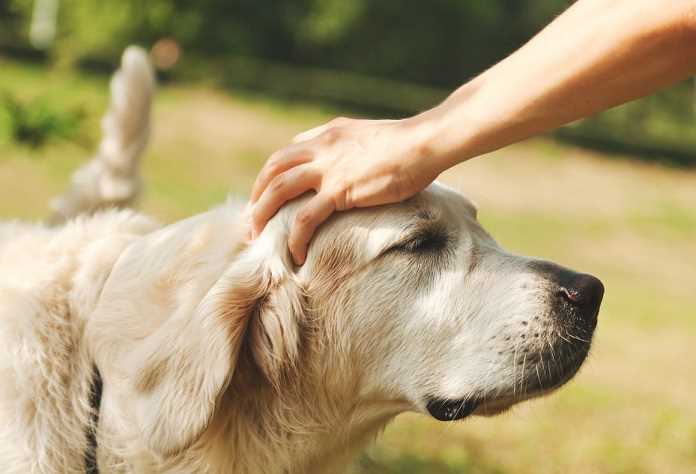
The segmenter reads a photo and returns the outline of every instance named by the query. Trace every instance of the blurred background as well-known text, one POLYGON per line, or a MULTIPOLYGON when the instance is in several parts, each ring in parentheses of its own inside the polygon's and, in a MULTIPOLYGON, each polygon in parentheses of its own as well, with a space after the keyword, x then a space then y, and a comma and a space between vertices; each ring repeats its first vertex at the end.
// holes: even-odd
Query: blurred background
MULTIPOLYGON (((229 192, 246 197, 258 169, 270 153, 286 144, 294 134, 336 116, 404 117, 434 105, 450 91, 509 54, 569 5, 566 0, 286 0, 0 0, 0 215, 4 218, 41 219, 47 215, 47 200, 64 189, 74 168, 89 158, 99 139, 99 121, 108 103, 108 80, 124 47, 134 42, 152 50, 160 81, 153 116, 154 133, 142 164, 146 189, 139 206, 166 223, 190 215, 222 201, 229 192)), ((510 251, 543 257, 599 276, 608 288, 592 355, 579 377, 555 395, 523 406, 495 419, 478 419, 452 425, 439 424, 423 416, 405 415, 396 420, 354 468, 360 474, 529 473, 696 473, 696 158, 696 82, 690 80, 657 94, 456 167, 442 177, 479 203, 481 222, 510 251)))

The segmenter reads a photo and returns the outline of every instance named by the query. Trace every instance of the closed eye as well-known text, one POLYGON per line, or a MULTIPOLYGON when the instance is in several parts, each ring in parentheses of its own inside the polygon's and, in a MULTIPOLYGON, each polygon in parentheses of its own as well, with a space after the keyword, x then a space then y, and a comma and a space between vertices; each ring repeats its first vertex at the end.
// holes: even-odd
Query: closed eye
POLYGON ((415 254, 438 254, 447 248, 449 241, 449 234, 443 229, 425 229, 417 232, 387 249, 387 252, 403 252, 415 254))

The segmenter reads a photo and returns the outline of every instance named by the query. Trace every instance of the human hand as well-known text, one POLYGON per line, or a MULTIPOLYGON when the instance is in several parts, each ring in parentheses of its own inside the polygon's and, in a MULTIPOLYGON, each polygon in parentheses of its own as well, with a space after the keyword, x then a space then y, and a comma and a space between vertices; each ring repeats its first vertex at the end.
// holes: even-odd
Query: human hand
POLYGON ((335 211, 399 202, 414 195, 429 185, 440 174, 426 158, 424 149, 417 145, 416 136, 407 121, 385 120, 364 120, 340 118, 298 135, 290 145, 273 154, 258 175, 251 194, 251 221, 253 238, 259 235, 268 221, 287 201, 313 190, 317 193, 299 210, 291 227, 288 245, 295 264, 302 265, 306 257, 307 247, 317 227, 335 211))

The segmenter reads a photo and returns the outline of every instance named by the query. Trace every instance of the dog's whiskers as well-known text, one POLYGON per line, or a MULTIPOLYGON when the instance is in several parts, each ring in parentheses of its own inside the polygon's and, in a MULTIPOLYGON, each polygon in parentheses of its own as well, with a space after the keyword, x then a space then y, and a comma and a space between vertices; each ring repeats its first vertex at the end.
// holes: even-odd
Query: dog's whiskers
POLYGON ((569 344, 572 344, 572 341, 563 336, 564 335, 559 332, 556 332, 557 335, 562 339, 569 344))
POLYGON ((526 352, 523 356, 522 370, 521 371, 522 376, 521 383, 522 381, 521 388, 521 393, 522 397, 525 397, 527 393, 527 382, 525 376, 524 378, 526 363, 526 359, 527 357, 526 352))
MULTIPOLYGON (((517 382, 518 377, 517 376, 517 358, 519 346, 519 341, 515 346, 513 358, 513 396, 517 395, 516 394, 517 382)), ((522 382, 520 378, 520 386, 522 382)), ((523 372, 522 374, 522 378, 524 376, 523 372)))
POLYGON ((590 340, 585 339, 575 335, 568 332, 567 333, 567 334, 570 338, 575 339, 581 342, 589 344, 590 342, 590 340))

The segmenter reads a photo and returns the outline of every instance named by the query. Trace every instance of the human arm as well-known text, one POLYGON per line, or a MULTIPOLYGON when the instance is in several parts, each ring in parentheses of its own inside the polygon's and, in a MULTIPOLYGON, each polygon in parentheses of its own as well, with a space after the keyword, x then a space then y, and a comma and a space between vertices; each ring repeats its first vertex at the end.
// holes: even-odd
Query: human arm
POLYGON ((580 0, 518 51, 457 90, 441 104, 419 115, 399 121, 379 121, 340 119, 299 135, 294 144, 274 154, 259 175, 252 192, 252 229, 257 234, 283 203, 312 189, 317 192, 297 214, 289 239, 290 250, 297 264, 304 262, 307 244, 316 228, 334 211, 396 202, 408 198, 423 189, 443 171, 460 162, 624 102, 646 95, 696 72, 696 0, 580 0))

